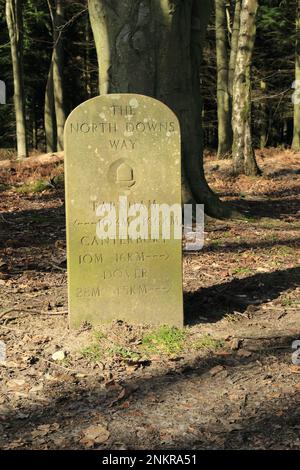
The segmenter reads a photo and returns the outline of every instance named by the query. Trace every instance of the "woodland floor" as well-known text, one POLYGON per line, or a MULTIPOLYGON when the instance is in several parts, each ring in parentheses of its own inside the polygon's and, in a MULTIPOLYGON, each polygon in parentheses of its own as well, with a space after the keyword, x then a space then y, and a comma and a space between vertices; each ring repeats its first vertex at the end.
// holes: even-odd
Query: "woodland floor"
POLYGON ((184 333, 151 331, 147 326, 132 326, 118 321, 95 331, 85 324, 78 332, 68 331, 67 322, 64 197, 59 176, 62 171, 61 163, 41 167, 4 169, 1 173, 0 213, 0 290, 0 339, 7 344, 7 362, 0 365, 0 448, 5 449, 144 449, 300 449, 300 367, 292 363, 292 342, 300 339, 300 248, 299 194, 300 188, 299 154, 269 149, 259 152, 258 158, 265 175, 259 178, 231 177, 228 162, 215 161, 207 156, 206 169, 211 186, 248 216, 244 221, 225 221, 207 220, 204 249, 199 253, 184 257, 184 290, 186 327, 184 333), (63 350, 64 359, 54 361, 52 354, 63 350))

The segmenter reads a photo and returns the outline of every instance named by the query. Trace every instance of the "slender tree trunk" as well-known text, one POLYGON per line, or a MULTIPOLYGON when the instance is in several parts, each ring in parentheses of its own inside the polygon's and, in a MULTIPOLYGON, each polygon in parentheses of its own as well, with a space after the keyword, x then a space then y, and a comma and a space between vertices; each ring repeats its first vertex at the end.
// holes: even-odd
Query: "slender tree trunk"
POLYGON ((157 98, 169 106, 177 115, 181 124, 184 185, 183 184, 185 202, 191 197, 198 202, 204 203, 207 213, 219 217, 227 216, 229 212, 207 185, 204 175, 202 156, 202 128, 201 124, 202 104, 199 81, 199 64, 207 23, 212 5, 210 0, 158 0, 149 2, 133 0, 122 1, 89 0, 89 13, 98 55, 99 69, 100 94, 113 93, 139 93, 157 98))
POLYGON ((32 147, 37 150, 38 144, 37 123, 36 108, 36 99, 37 98, 33 97, 32 110, 32 147))
POLYGON ((10 40, 13 71, 14 89, 14 101, 16 121, 17 154, 19 159, 21 159, 28 156, 26 126, 25 103, 24 91, 23 70, 23 29, 22 6, 22 0, 6 0, 6 18, 10 40))
POLYGON ((296 98, 294 102, 294 127, 292 147, 294 150, 299 151, 300 149, 300 100, 299 96, 300 84, 300 0, 297 0, 296 26, 296 42, 295 65, 295 77, 296 83, 295 81, 296 91, 296 98))
POLYGON ((231 111, 229 89, 228 90, 229 68, 228 58, 227 37, 226 0, 215 0, 216 20, 215 29, 216 27, 216 47, 217 69, 217 100, 218 122, 218 158, 227 158, 231 155, 232 143, 231 111))
POLYGON ((63 150, 63 142, 64 128, 66 117, 64 98, 63 79, 63 67, 64 57, 62 33, 61 27, 64 23, 64 0, 56 0, 56 6, 54 16, 54 22, 53 26, 54 34, 53 63, 53 81, 54 99, 57 128, 57 147, 58 151, 63 150))
POLYGON ((230 156, 232 159, 233 132, 232 127, 232 120, 233 98, 233 84, 235 67, 236 63, 236 59, 238 48, 238 44, 240 25, 241 0, 236 0, 235 5, 233 23, 231 36, 230 49, 229 67, 228 78, 228 85, 229 101, 231 124, 231 154, 230 156))
POLYGON ((231 41, 230 53, 229 66, 229 71, 228 86, 231 102, 232 107, 233 88, 234 72, 235 71, 236 59, 238 49, 238 45, 240 26, 241 0, 236 0, 235 3, 234 17, 232 30, 231 41))
POLYGON ((45 127, 46 145, 47 152, 57 152, 57 130, 55 110, 54 94, 53 73, 53 59, 52 57, 48 76, 45 95, 44 123, 45 127))
POLYGON ((252 143, 251 122, 251 66, 256 30, 255 22, 258 5, 257 0, 243 0, 242 5, 239 37, 233 88, 233 114, 232 118, 233 136, 233 158, 234 170, 236 174, 257 175, 261 173, 257 165, 254 151, 252 143))
POLYGON ((87 17, 85 25, 85 44, 84 65, 84 76, 85 84, 86 96, 89 98, 93 97, 92 96, 91 82, 90 61, 90 47, 91 42, 90 27, 89 18, 87 17))
POLYGON ((266 98, 267 84, 265 81, 261 80, 260 85, 262 96, 260 108, 260 130, 259 128, 260 134, 260 148, 265 148, 267 143, 268 135, 268 111, 267 102, 266 98))

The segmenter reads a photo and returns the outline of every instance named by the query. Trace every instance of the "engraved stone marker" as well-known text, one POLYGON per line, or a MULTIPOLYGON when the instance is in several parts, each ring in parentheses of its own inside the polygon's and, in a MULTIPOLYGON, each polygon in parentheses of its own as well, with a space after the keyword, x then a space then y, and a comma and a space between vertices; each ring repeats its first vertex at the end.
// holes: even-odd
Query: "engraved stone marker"
MULTIPOLYGON (((137 323, 164 324, 183 326, 182 271, 182 246, 180 238, 175 238, 173 232, 176 216, 171 210, 170 228, 171 238, 162 237, 162 216, 155 239, 152 233, 151 207, 158 204, 181 205, 180 146, 180 132, 177 118, 169 108, 157 100, 145 96, 132 94, 100 96, 83 103, 70 114, 65 127, 65 160, 68 282, 70 325, 78 328, 82 322, 87 321, 95 325, 119 319, 137 323), (99 231, 104 225, 111 238, 105 240, 99 236, 99 231), (143 204, 144 210, 134 214, 135 204, 143 204), (132 239, 129 234, 135 229, 141 235, 136 239, 132 239), (104 219, 109 213, 113 219, 106 223, 104 219), (127 210, 123 207, 127 200, 127 210)), ((179 228, 181 237, 181 217, 179 213, 179 228)))

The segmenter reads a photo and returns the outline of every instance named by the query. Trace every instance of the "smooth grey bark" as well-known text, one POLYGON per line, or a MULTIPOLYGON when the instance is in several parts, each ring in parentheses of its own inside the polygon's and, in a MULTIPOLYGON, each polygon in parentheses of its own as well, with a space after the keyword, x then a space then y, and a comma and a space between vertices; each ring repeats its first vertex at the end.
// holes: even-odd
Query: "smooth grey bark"
POLYGON ((263 80, 261 80, 260 84, 260 88, 263 96, 261 101, 260 110, 260 130, 259 128, 260 136, 260 148, 265 148, 267 143, 268 135, 268 112, 267 101, 265 97, 267 89, 267 83, 263 80))
POLYGON ((299 94, 300 86, 300 0, 297 0, 296 23, 296 33, 295 68, 295 84, 296 90, 294 104, 294 127, 292 147, 294 150, 299 151, 300 149, 300 92, 299 94))
POLYGON ((55 110, 54 94, 53 73, 53 61, 51 58, 51 63, 47 81, 45 96, 44 122, 45 129, 46 145, 47 152, 57 152, 57 130, 55 110))
POLYGON ((227 0, 215 0, 215 18, 216 40, 217 79, 217 102, 218 124, 218 158, 227 158, 231 156, 232 142, 231 111, 229 88, 229 65, 227 41, 227 25, 226 8, 227 0))
POLYGON ((49 70, 45 94, 44 124, 45 128, 47 152, 52 152, 57 150, 62 152, 64 144, 64 128, 66 119, 66 115, 64 99, 63 69, 64 57, 62 29, 64 22, 64 0, 55 0, 55 6, 52 7, 51 0, 47 0, 52 23, 53 37, 53 50, 49 70))
POLYGON ((229 93, 231 98, 231 102, 232 102, 234 74, 236 62, 236 58, 238 49, 238 45, 240 26, 240 22, 241 4, 242 0, 235 0, 235 6, 233 23, 230 48, 229 70, 228 81, 228 85, 229 93))
POLYGON ((13 71, 14 93, 14 102, 16 121, 17 155, 20 160, 28 156, 26 126, 25 103, 24 89, 23 68, 23 28, 22 5, 22 0, 6 0, 6 19, 9 33, 13 71))
POLYGON ((89 13, 98 56, 99 70, 99 84, 100 94, 113 93, 139 93, 159 99, 170 107, 178 117, 181 124, 183 168, 184 181, 183 188, 183 197, 186 202, 191 198, 200 203, 204 203, 206 211, 213 216, 222 217, 230 212, 210 189, 205 180, 203 166, 203 146, 201 119, 202 107, 199 78, 199 64, 207 23, 212 5, 211 0, 152 0, 148 1, 138 0, 111 1, 99 0, 89 0, 89 13))
POLYGON ((251 122, 251 66, 256 30, 256 14, 258 6, 257 0, 243 0, 242 5, 240 21, 240 27, 233 88, 233 113, 232 117, 233 139, 233 166, 236 174, 257 175, 261 173, 257 165, 254 151, 252 143, 251 122))
POLYGON ((90 46, 91 40, 90 27, 89 18, 87 17, 85 24, 85 44, 84 65, 84 74, 86 97, 91 98, 92 96, 91 81, 90 60, 90 46))
POLYGON ((59 151, 63 150, 64 142, 63 142, 66 117, 64 98, 63 73, 64 54, 63 45, 63 40, 62 27, 64 23, 64 0, 56 0, 54 12, 52 15, 53 27, 53 37, 54 43, 53 50, 52 63, 51 65, 53 69, 53 82, 54 102, 56 119, 57 149, 59 151))

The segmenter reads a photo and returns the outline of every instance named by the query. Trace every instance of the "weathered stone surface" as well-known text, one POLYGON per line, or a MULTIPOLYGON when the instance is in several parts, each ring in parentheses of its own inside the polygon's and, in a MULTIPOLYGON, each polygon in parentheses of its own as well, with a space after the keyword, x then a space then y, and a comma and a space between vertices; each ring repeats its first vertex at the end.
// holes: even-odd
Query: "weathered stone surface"
MULTIPOLYGON (((147 208, 152 204, 181 204, 180 149, 180 134, 178 120, 171 110, 157 100, 139 95, 126 94, 100 96, 83 103, 70 114, 65 127, 65 160, 69 307, 71 326, 77 327, 84 321, 99 324, 116 319, 139 323, 166 324, 181 326, 183 322, 182 278, 182 251, 180 239, 163 240, 141 239, 123 239, 118 230, 116 239, 103 240, 97 236, 96 228, 101 218, 95 214, 100 204, 109 203, 118 208, 120 199, 127 197, 129 205, 142 202, 147 208)), ((134 219, 129 217, 123 218, 117 212, 117 222, 126 220, 126 226, 134 219)))

